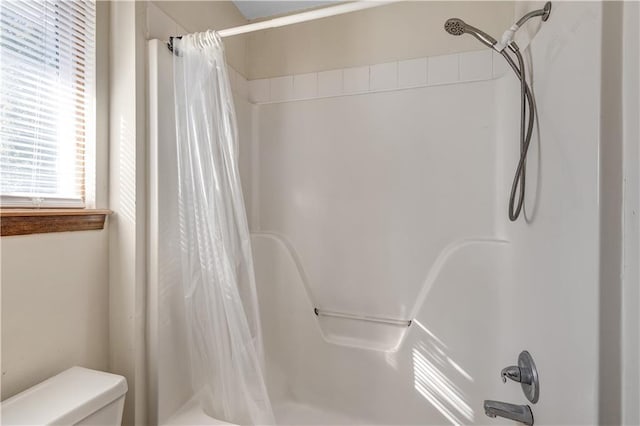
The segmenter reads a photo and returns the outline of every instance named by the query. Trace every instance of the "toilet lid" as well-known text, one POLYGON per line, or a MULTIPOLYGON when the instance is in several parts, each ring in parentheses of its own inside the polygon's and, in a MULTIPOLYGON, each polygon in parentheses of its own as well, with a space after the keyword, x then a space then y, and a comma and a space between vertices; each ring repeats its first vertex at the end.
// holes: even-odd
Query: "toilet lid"
POLYGON ((117 375, 79 367, 73 367, 36 385, 6 400, 1 403, 1 414, 2 424, 21 425, 74 424, 85 418, 121 397, 127 392, 127 383, 124 377, 117 375))

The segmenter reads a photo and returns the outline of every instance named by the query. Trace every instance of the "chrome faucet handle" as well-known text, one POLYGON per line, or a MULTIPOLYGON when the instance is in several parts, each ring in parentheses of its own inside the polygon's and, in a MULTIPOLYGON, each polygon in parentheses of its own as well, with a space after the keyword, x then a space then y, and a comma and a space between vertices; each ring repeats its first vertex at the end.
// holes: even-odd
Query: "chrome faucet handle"
POLYGON ((521 382, 522 376, 522 372, 520 367, 516 366, 509 366, 501 370, 501 376, 503 383, 506 383, 508 379, 512 380, 516 382, 521 382))
POLYGON ((522 351, 518 358, 518 365, 509 366, 501 370, 501 378, 504 384, 509 379, 516 382, 521 383, 522 390, 529 401, 535 404, 538 400, 539 396, 539 382, 538 371, 532 358, 528 351, 522 351))

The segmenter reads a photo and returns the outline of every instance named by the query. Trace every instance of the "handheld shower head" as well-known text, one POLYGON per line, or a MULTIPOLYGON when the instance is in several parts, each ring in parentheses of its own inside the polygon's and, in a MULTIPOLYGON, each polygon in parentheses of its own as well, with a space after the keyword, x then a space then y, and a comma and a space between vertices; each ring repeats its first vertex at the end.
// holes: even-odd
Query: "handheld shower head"
POLYGON ((446 21, 444 25, 445 31, 452 35, 458 36, 464 34, 465 32, 466 23, 462 20, 457 18, 451 18, 446 21))
POLYGON ((535 109, 535 100, 527 79, 524 60, 518 46, 513 40, 514 34, 525 22, 533 17, 540 16, 543 22, 548 19, 551 11, 551 3, 547 2, 544 8, 527 13, 504 33, 499 43, 491 36, 457 18, 449 18, 444 25, 445 32, 457 36, 467 33, 472 35, 485 45, 501 54, 511 67, 520 81, 521 95, 520 155, 509 198, 509 219, 514 222, 521 213, 524 205, 525 191, 526 159, 536 118, 535 109), (515 55, 518 61, 516 66, 509 50, 515 55), (510 47, 508 51, 504 51, 506 47, 510 47), (519 192, 519 196, 516 200, 517 192, 519 192))
POLYGON ((450 18, 445 22, 444 27, 445 31, 451 35, 458 36, 467 33, 472 35, 484 44, 490 48, 493 48, 497 41, 492 37, 486 33, 472 26, 467 24, 462 20, 458 18, 450 18))

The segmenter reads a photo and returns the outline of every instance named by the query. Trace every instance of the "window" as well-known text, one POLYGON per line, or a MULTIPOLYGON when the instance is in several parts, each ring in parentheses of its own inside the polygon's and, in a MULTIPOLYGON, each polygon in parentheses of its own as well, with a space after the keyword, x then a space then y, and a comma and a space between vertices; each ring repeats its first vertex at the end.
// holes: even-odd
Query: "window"
POLYGON ((86 154, 94 140, 95 78, 95 1, 39 1, 27 0, 23 1, 0 1, 0 194, 3 207, 85 207, 86 195, 86 154))

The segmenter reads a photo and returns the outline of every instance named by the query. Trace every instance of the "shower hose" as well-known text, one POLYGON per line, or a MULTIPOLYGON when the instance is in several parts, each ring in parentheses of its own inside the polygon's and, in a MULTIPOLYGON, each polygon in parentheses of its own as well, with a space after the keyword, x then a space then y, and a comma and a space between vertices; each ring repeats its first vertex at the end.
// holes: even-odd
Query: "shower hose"
POLYGON ((517 66, 505 49, 501 53, 508 63, 520 81, 521 93, 520 152, 520 156, 514 176, 511 188, 509 202, 509 219, 514 222, 520 215, 524 204, 526 175, 526 165, 527 155, 533 131, 535 116, 535 100, 526 79, 525 64, 522 56, 516 43, 512 42, 508 47, 516 56, 518 62, 517 66))

